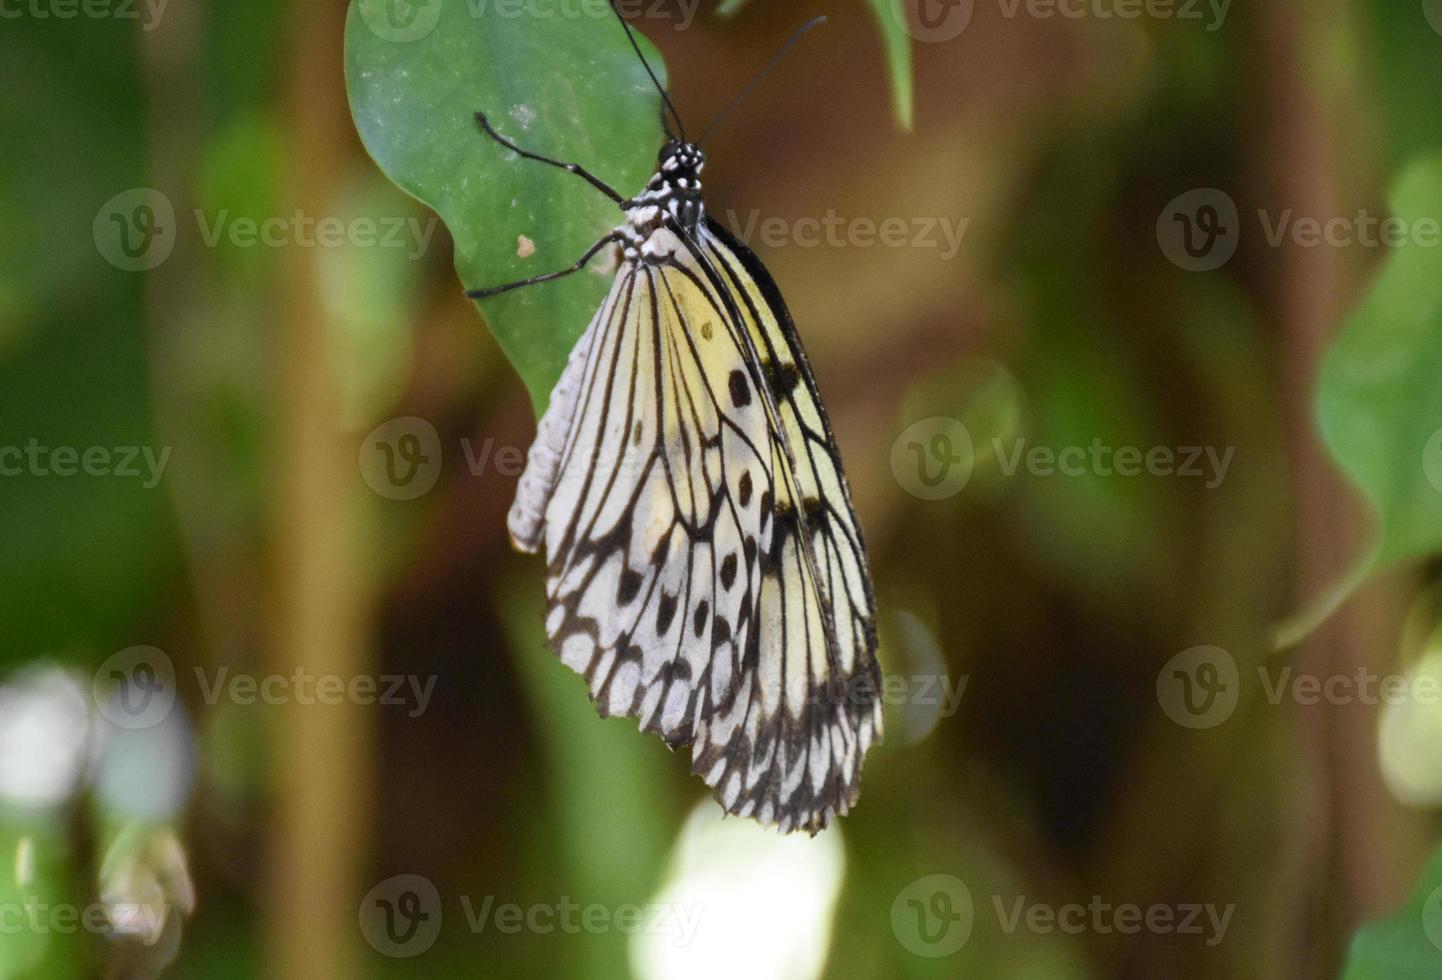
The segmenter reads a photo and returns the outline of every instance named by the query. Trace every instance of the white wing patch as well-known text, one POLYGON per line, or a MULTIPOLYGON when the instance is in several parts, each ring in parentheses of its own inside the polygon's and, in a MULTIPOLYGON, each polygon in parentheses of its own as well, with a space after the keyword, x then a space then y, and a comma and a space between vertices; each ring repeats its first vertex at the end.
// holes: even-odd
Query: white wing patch
POLYGON ((706 231, 693 243, 662 229, 652 234, 658 260, 623 263, 609 296, 574 350, 538 430, 510 517, 511 537, 526 551, 545 544, 549 567, 547 633, 562 662, 585 677, 600 714, 633 716, 673 746, 692 744, 693 765, 727 810, 787 830, 819 830, 856 800, 862 756, 881 731, 873 608, 861 539, 823 411, 784 305, 752 256, 706 231))

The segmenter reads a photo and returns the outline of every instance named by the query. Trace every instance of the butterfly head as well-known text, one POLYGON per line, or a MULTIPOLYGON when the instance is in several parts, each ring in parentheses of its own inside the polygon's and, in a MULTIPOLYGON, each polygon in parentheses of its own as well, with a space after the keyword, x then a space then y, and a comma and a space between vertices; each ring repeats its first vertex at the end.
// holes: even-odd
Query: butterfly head
POLYGON ((632 225, 640 235, 648 235, 663 224, 668 224, 692 235, 704 216, 700 175, 705 165, 705 154, 697 144, 672 138, 661 148, 658 158, 657 169, 644 192, 628 204, 632 225))
POLYGON ((705 165, 705 154, 698 145, 672 138, 662 147, 658 156, 658 177, 673 183, 682 179, 699 180, 699 176, 705 165))

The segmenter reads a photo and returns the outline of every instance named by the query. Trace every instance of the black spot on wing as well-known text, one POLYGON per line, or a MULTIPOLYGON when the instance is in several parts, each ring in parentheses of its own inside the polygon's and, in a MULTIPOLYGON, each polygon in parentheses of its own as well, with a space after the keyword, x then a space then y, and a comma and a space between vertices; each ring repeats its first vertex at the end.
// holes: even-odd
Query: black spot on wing
POLYGON ((624 606, 630 603, 637 595, 643 580, 641 574, 629 568, 623 568, 618 584, 617 599, 618 605, 624 606))
POLYGON ((795 363, 766 360, 763 364, 763 375, 774 397, 779 400, 788 398, 801 382, 801 374, 795 363))
POLYGON ((726 556, 722 563, 720 570, 720 579, 724 589, 729 590, 734 583, 737 570, 737 559, 735 553, 731 553, 726 556))
POLYGON ((737 408, 742 408, 750 404, 751 400, 750 389, 745 373, 738 369, 730 373, 728 381, 729 390, 733 405, 737 408))
POLYGON ((709 605, 708 601, 703 599, 697 604, 693 618, 693 627, 694 633, 698 638, 703 634, 709 613, 709 605))
POLYGON ((677 605, 676 597, 668 593, 662 592, 658 607, 656 625, 657 636, 663 635, 668 631, 676 613, 677 605))

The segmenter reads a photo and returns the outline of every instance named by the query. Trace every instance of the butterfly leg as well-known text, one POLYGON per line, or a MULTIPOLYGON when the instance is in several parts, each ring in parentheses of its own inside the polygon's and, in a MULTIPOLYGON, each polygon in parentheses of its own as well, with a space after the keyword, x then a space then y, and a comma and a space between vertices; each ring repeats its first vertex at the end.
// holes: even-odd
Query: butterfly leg
POLYGON ((622 197, 610 186, 577 164, 564 162, 525 150, 495 130, 491 125, 483 112, 476 112, 475 117, 485 133, 497 142, 524 158, 548 164, 578 175, 586 180, 619 204, 623 202, 622 197))
POLYGON ((486 298, 514 289, 560 278, 578 271, 584 267, 598 252, 611 243, 621 241, 624 237, 618 232, 613 232, 595 243, 570 267, 550 273, 544 274, 494 287, 467 291, 467 297, 474 299, 486 298))

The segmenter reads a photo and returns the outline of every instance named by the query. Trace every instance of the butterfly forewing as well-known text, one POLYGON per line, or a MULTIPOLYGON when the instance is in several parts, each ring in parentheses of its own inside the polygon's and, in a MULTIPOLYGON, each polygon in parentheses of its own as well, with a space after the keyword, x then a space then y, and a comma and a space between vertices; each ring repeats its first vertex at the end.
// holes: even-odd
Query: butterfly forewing
POLYGON ((843 812, 857 794, 861 757, 881 733, 880 674, 875 655, 874 606, 861 536, 830 429, 805 355, 779 291, 758 259, 716 224, 708 221, 697 243, 750 339, 749 345, 770 406, 776 479, 775 526, 763 589, 760 672, 766 687, 780 683, 787 738, 772 772, 787 774, 783 787, 794 808, 822 810, 833 802, 843 812), (798 755, 799 735, 804 735, 804 750, 798 755))
POLYGON ((601 714, 634 716, 673 745, 692 743, 693 764, 727 810, 787 829, 818 829, 856 800, 862 754, 881 735, 873 608, 860 537, 827 423, 784 304, 754 255, 705 227, 696 238, 659 230, 649 242, 663 261, 624 261, 610 296, 577 346, 542 422, 511 516, 516 543, 533 549, 544 539, 549 564, 547 633, 562 661, 585 677, 601 714))

